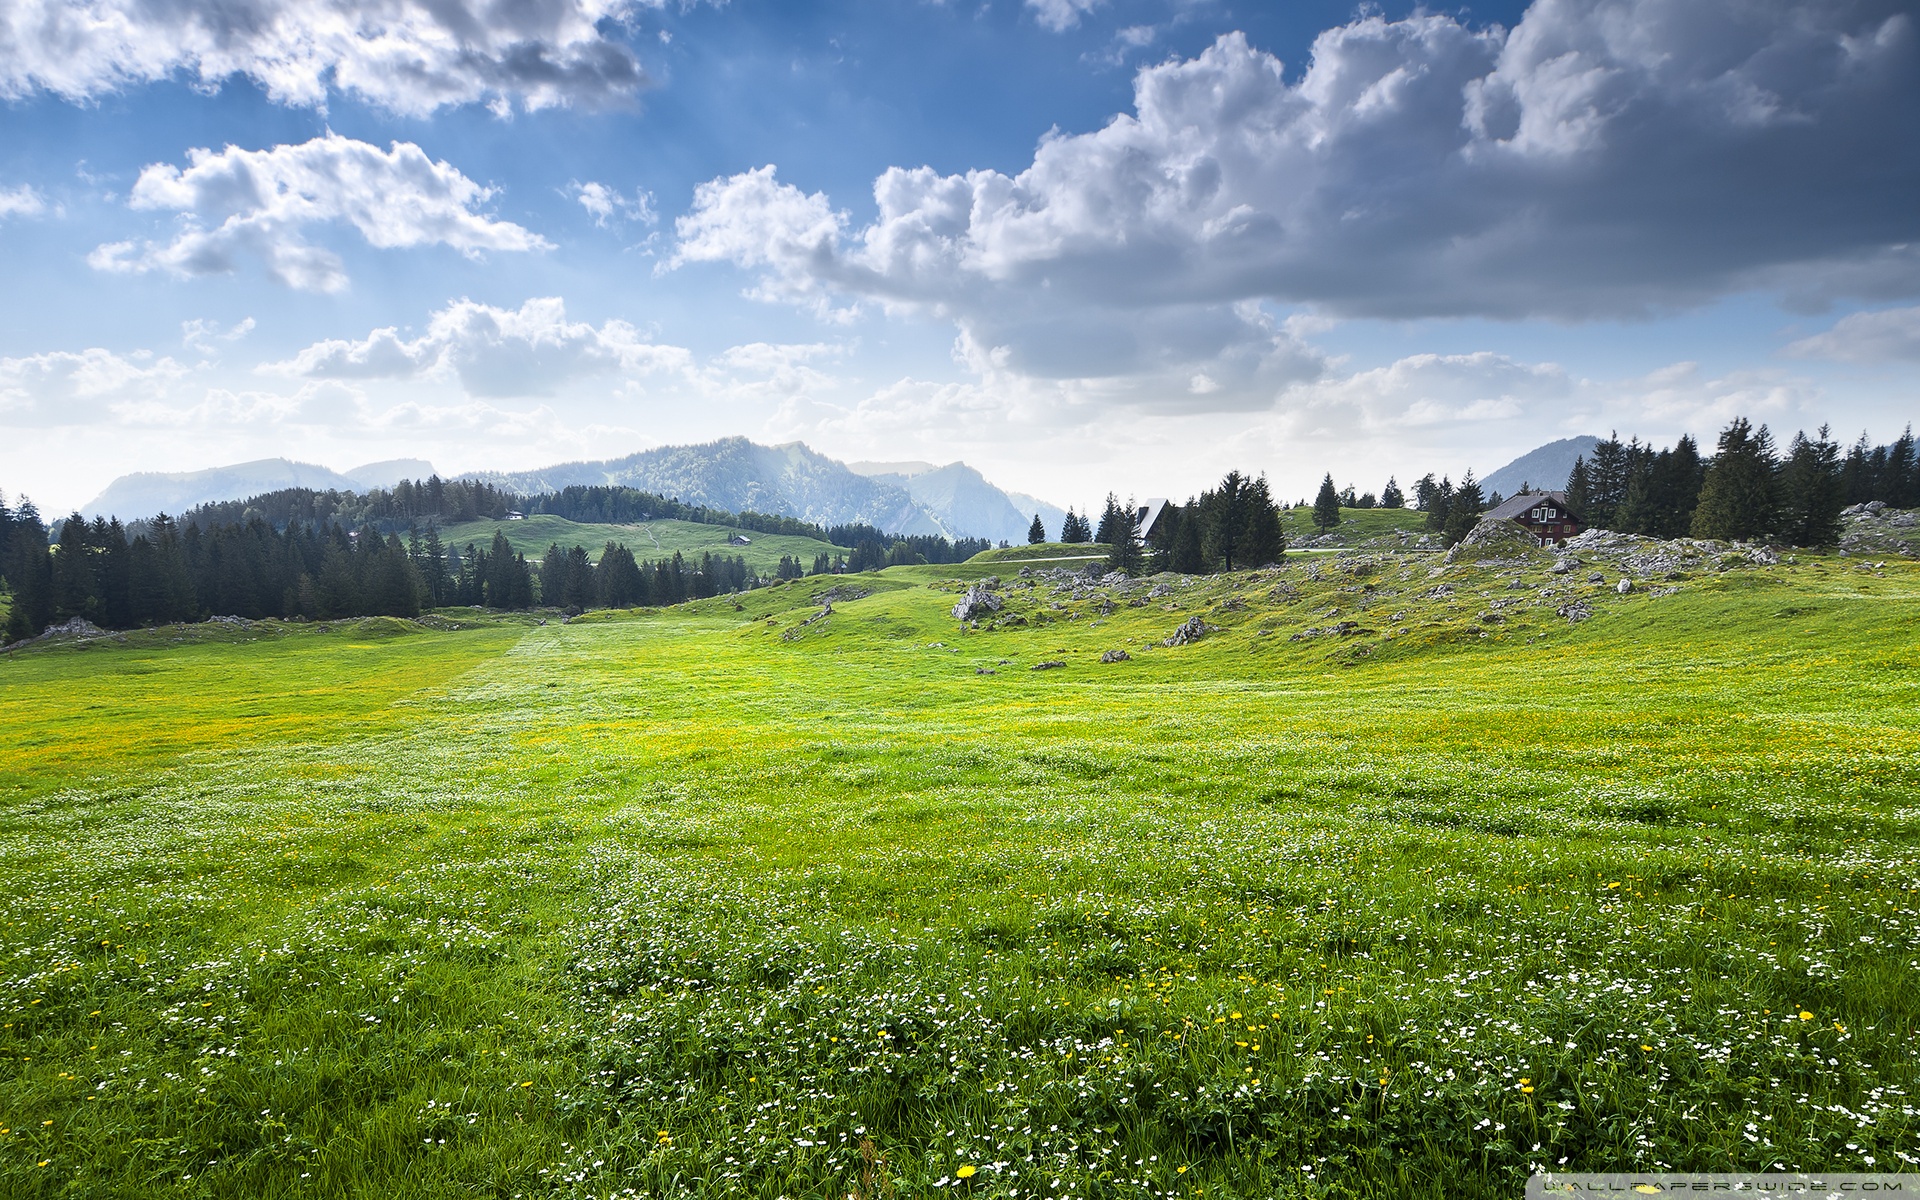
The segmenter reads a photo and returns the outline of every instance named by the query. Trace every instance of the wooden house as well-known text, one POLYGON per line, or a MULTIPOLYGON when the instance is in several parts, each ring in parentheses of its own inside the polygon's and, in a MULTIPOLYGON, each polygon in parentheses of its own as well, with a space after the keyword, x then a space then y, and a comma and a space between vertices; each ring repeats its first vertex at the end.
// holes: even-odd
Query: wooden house
POLYGON ((1567 538, 1577 535, 1585 528, 1569 505, 1565 491, 1548 492, 1527 492, 1508 499, 1482 516, 1482 520, 1507 519, 1519 523, 1533 534, 1538 545, 1547 547, 1564 544, 1567 538))

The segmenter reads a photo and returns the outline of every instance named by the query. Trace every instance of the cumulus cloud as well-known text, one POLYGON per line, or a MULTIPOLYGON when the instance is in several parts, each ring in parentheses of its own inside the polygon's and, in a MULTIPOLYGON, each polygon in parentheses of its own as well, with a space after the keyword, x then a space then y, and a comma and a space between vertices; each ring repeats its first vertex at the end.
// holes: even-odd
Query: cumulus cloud
POLYGON ((152 400, 164 395, 170 386, 187 375, 190 370, 169 357, 156 358, 146 351, 127 355, 96 347, 76 352, 54 351, 29 356, 0 358, 0 422, 15 427, 39 427, 84 423, 125 405, 152 400))
POLYGON ((187 347, 210 355, 219 352, 220 344, 237 342, 247 336, 257 325, 253 317, 247 317, 224 329, 218 321, 198 318, 182 321, 182 343, 187 347))
POLYGON ((410 340, 393 327, 374 330, 362 341, 328 340, 313 344, 291 359, 263 367, 268 371, 302 377, 340 379, 400 379, 442 375, 454 376, 468 395, 490 397, 551 395, 568 380, 606 373, 688 372, 693 358, 686 349, 652 343, 625 321, 610 320, 599 326, 567 320, 561 298, 530 299, 515 311, 462 299, 431 315, 426 332, 410 340))
POLYGON ((1796 341, 1786 349, 1793 356, 1867 363, 1902 361, 1920 362, 1920 306, 1851 314, 1838 322, 1827 332, 1796 341))
POLYGON ((649 226, 656 225, 658 218, 652 194, 644 189, 637 189, 631 198, 602 183, 590 181, 571 185, 574 197, 594 219, 597 226, 605 227, 613 220, 633 221, 649 226))
POLYGON ((35 189, 28 185, 20 185, 12 188, 0 187, 0 220, 17 216, 37 216, 46 211, 46 204, 35 189))
POLYGON ((723 260, 757 273, 756 295, 826 309, 832 297, 953 319, 965 344, 1038 376, 1133 370, 1155 362, 1215 380, 1214 358, 1259 354, 1264 331, 1243 306, 1252 300, 1336 315, 1590 318, 1647 315, 1751 286, 1804 287, 1876 262, 1877 286, 1920 291, 1920 266, 1898 249, 1920 239, 1920 143, 1906 134, 1920 116, 1920 28, 1900 0, 1538 0, 1510 32, 1420 11, 1402 21, 1367 15, 1318 36, 1306 71, 1291 82, 1278 60, 1231 33, 1194 58, 1144 67, 1136 77, 1134 110, 1087 134, 1046 136, 1021 173, 892 168, 875 181, 876 219, 857 229, 829 198, 780 183, 771 166, 698 187, 672 264, 723 260))
POLYGON ((623 102, 647 82, 632 52, 613 35, 643 7, 659 7, 663 0, 231 0, 218 4, 182 4, 169 0, 13 0, 0 7, 0 98, 17 99, 42 90, 80 102, 132 85, 183 75, 210 89, 235 76, 250 79, 280 104, 322 107, 333 89, 400 113, 419 117, 446 105, 485 101, 503 114, 516 102, 528 110, 564 105, 600 107, 623 102))
POLYGON ((189 151, 187 169, 160 162, 144 168, 128 200, 137 209, 171 210, 181 214, 182 231, 169 243, 111 243, 98 247, 88 260, 97 269, 132 273, 161 269, 183 277, 233 272, 243 258, 257 257, 276 280, 301 290, 339 292, 349 282, 339 256, 304 239, 307 226, 332 222, 350 223, 370 245, 384 249, 440 244, 477 258, 486 251, 527 251, 551 248, 538 234, 478 211, 495 194, 445 162, 434 162, 414 143, 396 142, 385 152, 367 143, 330 133, 304 143, 251 151, 229 145, 219 152, 204 148, 189 151))
POLYGON ((1102 4, 1104 0, 1026 0, 1027 7, 1033 11, 1038 22, 1044 27, 1055 32, 1062 32, 1077 25, 1083 16, 1090 13, 1102 4))

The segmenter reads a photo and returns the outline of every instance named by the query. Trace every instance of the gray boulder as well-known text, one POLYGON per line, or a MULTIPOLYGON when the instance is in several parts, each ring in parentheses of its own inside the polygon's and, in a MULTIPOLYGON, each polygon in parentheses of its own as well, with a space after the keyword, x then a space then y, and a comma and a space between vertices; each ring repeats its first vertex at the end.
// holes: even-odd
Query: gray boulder
POLYGON ((1004 605, 1002 599, 988 588, 984 582, 971 585, 951 611, 955 620, 968 621, 1000 611, 1004 605))

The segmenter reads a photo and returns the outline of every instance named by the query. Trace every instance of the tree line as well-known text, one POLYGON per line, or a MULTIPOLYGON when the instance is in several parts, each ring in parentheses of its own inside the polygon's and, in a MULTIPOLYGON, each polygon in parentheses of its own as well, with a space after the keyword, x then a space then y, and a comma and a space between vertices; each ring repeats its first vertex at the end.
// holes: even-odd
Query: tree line
POLYGON ((5 640, 21 640, 78 616, 106 629, 128 629, 226 614, 245 618, 322 619, 369 616, 413 617, 430 608, 453 605, 523 611, 541 603, 563 606, 670 604, 755 587, 762 581, 743 558, 707 553, 692 562, 679 553, 654 561, 637 561, 628 549, 611 542, 598 564, 588 564, 584 550, 551 548, 536 570, 497 530, 489 545, 444 546, 437 527, 382 535, 377 528, 299 522, 277 530, 259 516, 227 524, 188 524, 160 515, 133 532, 116 520, 70 517, 61 524, 57 545, 30 502, 11 510, 0 497, 0 579, 10 591, 5 640))
MULTIPOLYGON (((1168 503, 1149 530, 1140 529, 1141 507, 1131 498, 1123 502, 1109 492, 1097 525, 1069 508, 1063 518, 1060 543, 1098 545, 1108 547, 1107 568, 1131 574, 1146 570, 1198 574, 1237 570, 1277 561, 1285 554, 1287 544, 1278 505, 1274 502, 1265 476, 1250 477, 1234 469, 1215 487, 1189 499, 1183 504, 1168 503)), ((1029 531, 1029 544, 1046 542, 1045 522, 1036 514, 1029 531)))

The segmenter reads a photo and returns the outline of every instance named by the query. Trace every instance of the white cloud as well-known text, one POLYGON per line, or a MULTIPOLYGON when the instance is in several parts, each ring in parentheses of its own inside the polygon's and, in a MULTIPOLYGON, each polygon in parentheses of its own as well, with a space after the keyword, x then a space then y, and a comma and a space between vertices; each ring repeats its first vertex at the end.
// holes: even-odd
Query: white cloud
POLYGON ((124 356, 96 346, 78 352, 56 351, 29 356, 0 358, 0 423, 23 428, 87 423, 119 406, 163 396, 170 386, 187 375, 190 370, 170 358, 156 358, 146 351, 124 356))
POLYGON ((1920 362, 1920 306, 1850 314, 1838 322, 1827 332, 1799 340, 1787 347, 1787 352, 1793 356, 1868 363, 1901 361, 1920 362))
POLYGON ((659 221, 652 194, 644 189, 636 189, 631 199, 605 184, 590 181, 571 185, 575 198, 595 220, 595 224, 605 228, 613 219, 638 222, 650 227, 659 221))
POLYGON ((303 239, 305 227, 334 221, 351 224, 369 244, 382 249, 440 244, 476 258, 486 251, 527 251, 551 248, 546 240, 511 222, 494 219, 477 210, 495 194, 445 162, 434 162, 415 144, 395 141, 389 150, 331 133, 304 143, 254 151, 237 148, 190 150, 187 169, 159 162, 143 169, 128 201, 134 208, 172 210, 182 214, 183 231, 169 244, 116 242, 98 247, 88 260, 96 269, 129 272, 163 269, 182 277, 232 272, 244 257, 259 257, 276 280, 302 290, 335 292, 346 288, 347 278, 338 255, 303 239))
POLYGON ((330 91, 345 92, 398 113, 420 117, 446 105, 486 102, 503 114, 516 102, 528 110, 572 104, 596 107, 622 102, 647 82, 630 49, 612 35, 642 7, 659 7, 663 0, 232 0, 217 4, 182 4, 167 0, 11 0, 0 8, 0 98, 17 99, 42 90, 79 102, 137 84, 184 75, 208 89, 236 76, 250 79, 280 104, 324 107, 330 91))
POLYGON ((182 321, 182 343, 187 347, 209 355, 218 353, 220 343, 234 343, 246 337, 257 325, 253 317, 247 317, 229 327, 223 328, 218 321, 200 318, 182 321))
POLYGON ((426 332, 409 341, 393 327, 375 330, 360 341, 328 340, 313 344, 288 361, 266 365, 263 370, 311 378, 356 379, 401 379, 451 374, 469 395, 491 397, 550 395, 570 379, 615 372, 633 374, 690 372, 694 360, 686 349, 648 342, 633 325, 615 319, 598 326, 567 320, 561 298, 531 298, 515 311, 462 299, 431 315, 426 332))
POLYGON ((12 188, 0 187, 0 219, 18 216, 37 216, 46 211, 46 204, 34 188, 28 185, 20 185, 12 188))
POLYGON ((1279 61, 1230 33, 1197 57, 1144 67, 1136 77, 1134 110, 1089 133, 1047 136, 1021 173, 892 168, 875 180, 876 220, 857 229, 827 196, 779 183, 772 166, 699 186, 670 265, 722 261, 756 272, 754 295, 832 312, 849 300, 954 321, 968 360, 1042 379, 1167 375, 1192 402, 1252 406, 1311 372, 1311 351, 1283 348, 1301 367, 1233 384, 1230 366, 1276 352, 1250 301, 1339 315, 1593 318, 1654 313, 1748 287, 1819 288, 1871 271, 1875 288, 1920 291, 1920 262, 1897 249, 1920 239, 1920 142, 1905 135, 1906 116, 1920 108, 1920 29, 1894 0, 1538 0, 1511 32, 1421 11, 1399 22, 1369 15, 1319 35, 1306 72, 1291 83, 1279 61), (1202 373, 1219 389, 1188 387, 1202 373))
POLYGON ((1062 32, 1077 25, 1083 16, 1092 12, 1102 4, 1105 0, 1026 0, 1027 7, 1033 11, 1038 22, 1044 27, 1054 32, 1062 32))

